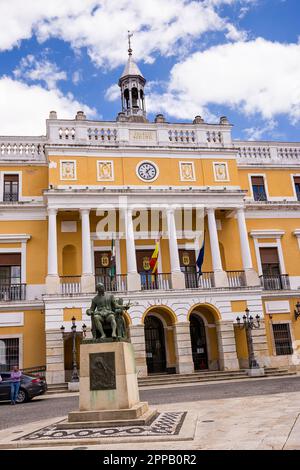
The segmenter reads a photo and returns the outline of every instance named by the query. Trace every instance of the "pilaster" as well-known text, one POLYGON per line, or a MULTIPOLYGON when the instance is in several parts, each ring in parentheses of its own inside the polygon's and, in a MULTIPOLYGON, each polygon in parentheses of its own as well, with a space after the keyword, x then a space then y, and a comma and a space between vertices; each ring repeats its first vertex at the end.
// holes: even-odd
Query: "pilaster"
POLYGON ((221 370, 235 370, 239 369, 239 364, 237 356, 235 337, 234 330, 234 325, 232 321, 220 321, 216 323, 217 327, 218 344, 219 352, 219 362, 221 370))
POLYGON ((174 325, 174 333, 176 356, 176 373, 182 374, 194 372, 194 366, 192 354, 192 349, 190 331, 190 322, 181 322, 174 325))

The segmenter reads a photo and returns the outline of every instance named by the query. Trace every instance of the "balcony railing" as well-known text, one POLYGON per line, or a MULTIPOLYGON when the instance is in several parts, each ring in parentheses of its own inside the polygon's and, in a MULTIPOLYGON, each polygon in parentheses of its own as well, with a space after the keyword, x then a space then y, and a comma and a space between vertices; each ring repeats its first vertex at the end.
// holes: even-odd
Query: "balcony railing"
POLYGON ((261 286, 262 284, 263 289, 268 290, 288 290, 290 289, 290 285, 289 276, 285 274, 286 275, 264 275, 260 276, 261 286))
POLYGON ((246 283, 245 272, 243 271, 227 271, 227 275, 229 287, 231 288, 246 287, 246 283))
POLYGON ((96 275, 95 278, 96 286, 98 283, 102 283, 104 285, 105 291, 114 292, 126 292, 127 290, 127 275, 119 274, 118 274, 114 276, 104 275, 96 275))
POLYGON ((81 292, 81 277, 79 276, 62 276, 61 278, 60 276, 61 294, 64 295, 73 295, 80 294, 81 292))
POLYGON ((199 274, 191 272, 185 272, 185 282, 186 288, 196 288, 209 289, 214 288, 215 285, 214 280, 214 273, 212 272, 203 272, 201 276, 199 276, 199 274))
POLYGON ((140 274, 141 278, 141 289, 144 290, 168 290, 172 289, 171 273, 148 274, 146 273, 142 273, 140 274))
POLYGON ((3 301, 14 301, 25 300, 26 298, 26 284, 0 284, 0 300, 3 301))

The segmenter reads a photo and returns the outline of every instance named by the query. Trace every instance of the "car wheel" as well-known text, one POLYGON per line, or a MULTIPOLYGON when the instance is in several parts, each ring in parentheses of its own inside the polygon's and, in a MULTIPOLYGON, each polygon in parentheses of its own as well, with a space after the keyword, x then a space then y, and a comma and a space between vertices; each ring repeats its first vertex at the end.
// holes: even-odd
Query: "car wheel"
POLYGON ((18 394, 16 402, 19 403, 23 403, 27 401, 28 401, 28 396, 27 392, 23 389, 20 389, 18 394))

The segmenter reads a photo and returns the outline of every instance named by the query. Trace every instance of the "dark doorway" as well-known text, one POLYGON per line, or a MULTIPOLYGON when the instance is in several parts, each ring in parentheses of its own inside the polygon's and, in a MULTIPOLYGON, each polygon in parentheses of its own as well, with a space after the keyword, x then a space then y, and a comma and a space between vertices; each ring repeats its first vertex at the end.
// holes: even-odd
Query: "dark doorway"
POLYGON ((164 330, 162 322, 158 318, 151 315, 147 315, 145 319, 145 334, 146 356, 147 368, 149 374, 154 373, 161 373, 166 372, 166 356, 165 349, 164 330))
POLYGON ((193 313, 190 317, 190 329, 192 348, 192 352, 195 371, 196 370, 208 369, 207 345, 206 342, 206 335, 204 322, 201 317, 193 313))

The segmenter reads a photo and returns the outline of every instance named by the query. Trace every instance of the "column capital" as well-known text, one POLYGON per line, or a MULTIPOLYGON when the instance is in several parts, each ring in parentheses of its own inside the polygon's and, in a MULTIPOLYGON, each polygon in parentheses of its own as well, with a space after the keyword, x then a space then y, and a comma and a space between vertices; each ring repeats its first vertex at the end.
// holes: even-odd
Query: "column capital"
POLYGON ((214 207, 206 207, 206 211, 208 215, 208 213, 210 214, 214 214, 216 210, 216 208, 214 207))
POLYGON ((89 215, 90 211, 90 209, 88 208, 83 208, 85 209, 80 209, 80 214, 83 215, 89 215))
POLYGON ((237 213, 240 214, 244 214, 245 212, 245 211, 244 207, 238 207, 236 210, 237 213))
POLYGON ((48 208, 47 211, 48 215, 56 215, 58 211, 58 209, 56 208, 48 208))

